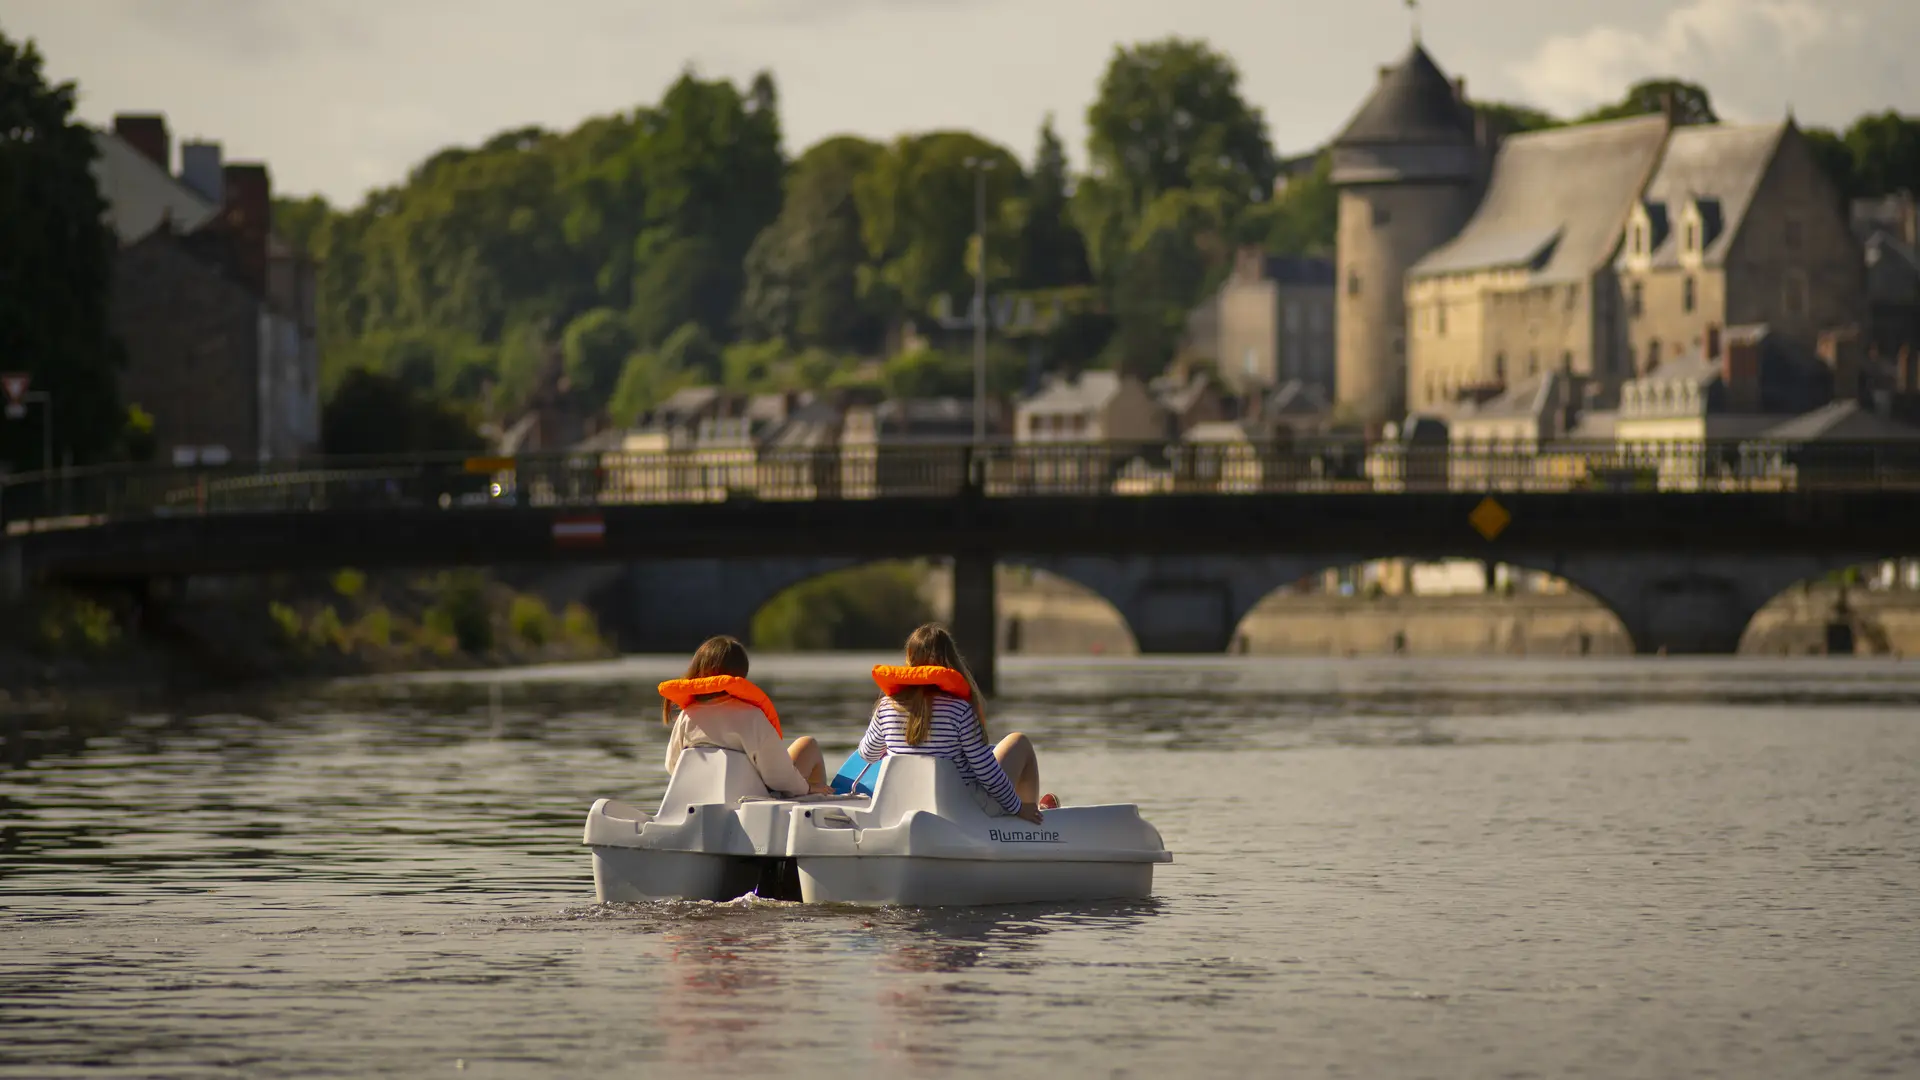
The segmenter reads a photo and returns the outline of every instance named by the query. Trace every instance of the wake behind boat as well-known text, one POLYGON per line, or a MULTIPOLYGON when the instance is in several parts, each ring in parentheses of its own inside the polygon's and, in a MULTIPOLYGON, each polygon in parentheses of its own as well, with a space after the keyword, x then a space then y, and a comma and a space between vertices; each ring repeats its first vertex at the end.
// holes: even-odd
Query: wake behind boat
POLYGON ((589 811, 583 842, 592 849, 597 900, 602 903, 656 899, 729 900, 756 890, 761 897, 819 903, 942 906, 1145 898, 1151 894, 1153 866, 1173 859, 1156 829, 1128 804, 1048 809, 1041 824, 984 813, 952 762, 936 757, 892 755, 881 763, 870 794, 773 798, 744 753, 712 747, 693 747, 682 754, 657 813, 650 815, 623 802, 600 798, 589 811))

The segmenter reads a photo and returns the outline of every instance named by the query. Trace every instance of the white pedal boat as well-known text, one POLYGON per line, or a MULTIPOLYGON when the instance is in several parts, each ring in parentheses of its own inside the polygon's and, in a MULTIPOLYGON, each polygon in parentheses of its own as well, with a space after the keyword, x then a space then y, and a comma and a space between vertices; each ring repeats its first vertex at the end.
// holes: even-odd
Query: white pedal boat
POLYGON ((683 753, 656 815, 609 798, 595 801, 587 818, 583 842, 592 849, 597 901, 604 903, 667 899, 727 901, 755 891, 764 898, 869 905, 948 906, 1144 898, 1151 894, 1153 867, 1172 859, 1156 829, 1131 805, 1077 806, 1045 811, 1039 826, 1015 817, 991 817, 983 812, 952 762, 930 757, 890 756, 881 763, 871 796, 771 797, 744 753, 698 746, 683 753))

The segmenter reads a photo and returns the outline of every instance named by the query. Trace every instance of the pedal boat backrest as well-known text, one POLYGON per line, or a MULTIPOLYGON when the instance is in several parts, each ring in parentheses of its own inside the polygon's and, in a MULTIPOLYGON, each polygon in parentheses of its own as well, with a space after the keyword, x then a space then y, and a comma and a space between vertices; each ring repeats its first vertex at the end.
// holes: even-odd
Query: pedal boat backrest
POLYGON ((676 808, 684 814, 686 807, 707 804, 737 805, 742 797, 768 797, 770 793, 749 758, 742 751, 705 746, 689 747, 681 754, 662 801, 660 814, 663 818, 676 808))

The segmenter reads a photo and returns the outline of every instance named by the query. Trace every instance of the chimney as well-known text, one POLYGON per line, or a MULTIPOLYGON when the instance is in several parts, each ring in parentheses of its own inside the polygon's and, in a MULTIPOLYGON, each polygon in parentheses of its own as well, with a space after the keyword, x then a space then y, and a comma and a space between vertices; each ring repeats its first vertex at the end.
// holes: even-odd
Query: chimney
POLYGON ((1829 330, 1819 336, 1816 353, 1829 370, 1834 400, 1863 400, 1867 390, 1863 377, 1864 370, 1861 360, 1861 335, 1857 326, 1829 330))
POLYGON ((225 199, 222 219, 232 243, 235 266, 244 282, 255 292, 264 296, 267 290, 268 274, 268 239, 271 229, 271 191, 269 174, 264 164, 234 164, 225 166, 222 172, 225 199))
POLYGON ((1758 335, 1743 334, 1728 341, 1724 360, 1721 369, 1721 376, 1727 395, 1729 411, 1738 414, 1759 412, 1762 340, 1758 335))
POLYGON ((215 205, 225 205, 225 189, 221 146, 217 143, 200 141, 187 141, 181 147, 181 179, 184 184, 215 205))
POLYGON ((159 114, 118 114, 114 120, 114 134, 165 171, 171 173, 171 143, 164 116, 159 114))
POLYGON ((1247 282, 1257 282, 1263 277, 1265 254, 1264 249, 1257 245, 1243 245, 1236 251, 1235 277, 1247 282))
POLYGON ((1466 85, 1465 77, 1461 77, 1456 77, 1453 81, 1453 85, 1455 96, 1457 101, 1463 104, 1467 102, 1466 85))

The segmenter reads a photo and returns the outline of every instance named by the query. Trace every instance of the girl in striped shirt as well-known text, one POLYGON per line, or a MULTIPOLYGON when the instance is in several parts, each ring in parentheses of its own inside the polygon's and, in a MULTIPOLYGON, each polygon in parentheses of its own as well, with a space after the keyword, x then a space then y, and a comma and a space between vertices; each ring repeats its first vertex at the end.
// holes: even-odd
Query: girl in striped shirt
POLYGON ((1017 816, 1038 824, 1042 809, 1059 805, 1052 795, 1040 796, 1037 758, 1031 742, 1023 733, 1011 733, 989 750, 983 713, 984 700, 949 631, 935 623, 916 629, 906 643, 906 668, 878 667, 873 674, 883 692, 857 751, 863 760, 876 763, 890 753, 943 757, 952 760, 988 815, 1017 816))

